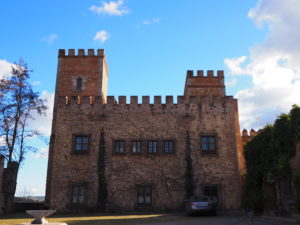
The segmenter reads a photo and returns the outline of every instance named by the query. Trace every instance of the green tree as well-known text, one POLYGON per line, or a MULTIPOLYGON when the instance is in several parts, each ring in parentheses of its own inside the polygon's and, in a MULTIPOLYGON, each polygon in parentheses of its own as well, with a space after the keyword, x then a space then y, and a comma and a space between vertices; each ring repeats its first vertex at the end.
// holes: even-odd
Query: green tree
MULTIPOLYGON (((262 196, 262 192, 263 182, 273 183, 278 188, 280 180, 285 179, 292 181, 293 172, 290 167, 290 161, 295 153, 297 143, 300 139, 300 107, 294 104, 289 114, 280 114, 273 125, 268 125, 261 130, 256 136, 245 145, 244 152, 247 166, 246 183, 246 194, 245 203, 246 207, 250 208, 256 211, 262 211, 263 207, 263 202, 256 196, 262 196)), ((280 196, 277 196, 279 204, 280 201, 280 196)), ((278 191, 277 195, 279 195, 278 191)))

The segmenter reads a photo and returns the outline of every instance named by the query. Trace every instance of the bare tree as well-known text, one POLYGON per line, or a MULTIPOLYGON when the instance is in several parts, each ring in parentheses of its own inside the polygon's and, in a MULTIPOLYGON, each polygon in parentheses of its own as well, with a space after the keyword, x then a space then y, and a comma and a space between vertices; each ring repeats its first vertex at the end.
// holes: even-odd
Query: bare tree
POLYGON ((29 83, 30 73, 25 62, 21 59, 18 64, 15 64, 12 68, 11 74, 5 77, 0 80, 0 154, 4 155, 7 167, 7 174, 4 181, 4 191, 10 195, 10 197, 5 196, 5 202, 9 201, 9 198, 13 197, 15 192, 17 175, 19 168, 19 166, 25 158, 27 152, 35 149, 29 144, 28 139, 38 135, 37 131, 29 128, 29 121, 34 119, 34 115, 44 115, 47 108, 45 104, 45 100, 41 99, 38 92, 34 92, 31 84, 29 83), (8 172, 10 164, 14 164, 14 176, 8 175, 11 172, 8 172))

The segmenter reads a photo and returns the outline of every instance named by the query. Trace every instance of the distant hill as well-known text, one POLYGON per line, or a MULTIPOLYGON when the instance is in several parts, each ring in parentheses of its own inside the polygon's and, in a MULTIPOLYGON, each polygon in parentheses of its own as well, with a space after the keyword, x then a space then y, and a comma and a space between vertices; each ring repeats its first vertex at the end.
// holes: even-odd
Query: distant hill
POLYGON ((26 197, 14 197, 14 202, 25 202, 29 203, 38 202, 44 202, 45 198, 45 196, 28 196, 26 197))

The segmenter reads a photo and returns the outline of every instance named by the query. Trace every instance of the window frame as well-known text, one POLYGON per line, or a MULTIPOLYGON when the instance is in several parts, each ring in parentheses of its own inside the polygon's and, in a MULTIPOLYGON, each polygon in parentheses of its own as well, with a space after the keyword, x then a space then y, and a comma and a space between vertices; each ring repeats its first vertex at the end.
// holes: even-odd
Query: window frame
POLYGON ((136 185, 137 201, 137 206, 144 207, 150 207, 152 204, 152 185, 136 185), (142 188, 143 189, 143 193, 142 195, 143 199, 143 203, 139 203, 139 198, 141 195, 140 196, 139 188, 142 188), (150 197, 150 202, 148 203, 145 202, 145 197, 148 196, 150 197), (148 188, 150 189, 150 193, 148 194, 147 195, 145 189, 148 188))
POLYGON ((80 76, 76 78, 76 90, 77 92, 81 92, 83 89, 83 81, 82 76, 81 78, 80 76))
POLYGON ((157 140, 148 140, 147 143, 147 154, 158 154, 159 150, 159 141, 157 140), (151 151, 150 153, 149 149, 150 151, 150 142, 155 142, 156 144, 156 150, 155 148, 156 151, 155 152, 151 151))
POLYGON ((135 140, 132 140, 131 143, 131 153, 135 155, 143 154, 142 153, 143 145, 143 141, 141 140, 137 140, 139 139, 135 140), (141 151, 137 152, 134 152, 134 143, 135 143, 138 142, 140 143, 140 149, 139 150, 141 151))
POLYGON ((165 139, 163 142, 163 153, 166 154, 174 154, 175 152, 175 148, 176 144, 174 143, 176 143, 174 139, 165 139), (166 142, 172 142, 172 151, 170 152, 168 151, 167 153, 165 147, 166 142))
POLYGON ((120 154, 121 155, 126 153, 126 140, 122 139, 114 139, 113 142, 113 154, 119 155, 117 154, 120 154), (117 143, 123 143, 123 150, 122 152, 118 151, 116 151, 117 147, 117 143))
POLYGON ((75 154, 86 154, 90 151, 91 145, 91 136, 90 134, 78 133, 77 133, 72 135, 72 152, 75 154), (76 150, 76 139, 79 137, 86 137, 88 138, 87 149, 88 150, 79 149, 81 150, 76 150))
POLYGON ((71 204, 72 206, 76 206, 78 207, 86 205, 87 201, 87 196, 88 196, 87 194, 88 190, 87 186, 88 187, 87 183, 75 183, 77 184, 72 184, 71 187, 71 204), (83 188, 84 192, 83 193, 83 201, 81 202, 79 202, 79 194, 77 193, 76 197, 77 201, 75 202, 73 201, 74 193, 74 189, 77 188, 83 188))
POLYGON ((205 133, 204 135, 204 133, 200 135, 200 150, 203 155, 214 155, 218 154, 219 149, 218 146, 218 138, 217 134, 213 133, 213 134, 211 133, 207 134, 205 133), (210 148, 209 138, 210 138, 213 137, 214 139, 214 147, 215 147, 212 151, 210 148), (207 138, 208 142, 205 144, 208 144, 208 149, 203 149, 203 139, 201 138, 205 138, 203 137, 207 138))

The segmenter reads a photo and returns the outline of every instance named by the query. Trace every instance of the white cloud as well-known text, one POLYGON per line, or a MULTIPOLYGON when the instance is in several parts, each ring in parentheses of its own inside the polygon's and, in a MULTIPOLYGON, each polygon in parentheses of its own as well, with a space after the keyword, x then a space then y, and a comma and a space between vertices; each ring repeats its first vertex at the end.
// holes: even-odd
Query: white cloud
POLYGON ((98 31, 94 37, 93 40, 97 41, 101 41, 99 42, 104 43, 109 37, 110 39, 110 35, 107 31, 103 30, 100 30, 102 31, 98 31))
POLYGON ((237 85, 238 81, 237 79, 232 79, 228 81, 225 83, 226 88, 227 87, 233 87, 237 85))
POLYGON ((155 18, 151 19, 145 19, 142 23, 137 25, 136 27, 138 28, 144 25, 151 25, 157 23, 159 23, 161 19, 159 18, 155 18))
POLYGON ((41 41, 47 43, 48 45, 52 45, 54 42, 54 41, 58 39, 58 35, 54 34, 51 34, 41 39, 41 41))
POLYGON ((31 85, 36 86, 41 85, 41 82, 39 81, 35 81, 31 83, 31 85))
POLYGON ((115 15, 120 16, 125 14, 129 12, 127 8, 123 6, 124 2, 123 0, 119 0, 117 1, 113 1, 107 2, 103 1, 102 4, 102 6, 100 7, 93 5, 89 8, 92 11, 98 14, 102 14, 115 15))
POLYGON ((48 158, 48 147, 42 147, 36 152, 31 154, 31 157, 36 159, 47 158, 48 158))
POLYGON ((247 74, 247 70, 246 72, 242 67, 241 69, 241 64, 245 62, 247 58, 247 56, 240 56, 242 57, 234 58, 226 58, 224 62, 227 67, 228 67, 230 74, 235 75, 247 74))
POLYGON ((41 95, 41 98, 47 100, 46 104, 48 108, 46 112, 46 116, 40 115, 39 116, 36 112, 33 116, 35 119, 30 122, 30 127, 39 131, 42 135, 46 136, 50 136, 51 132, 52 123, 52 119, 54 100, 54 93, 50 93, 46 91, 43 91, 41 95))
POLYGON ((16 64, 13 64, 5 60, 0 60, 0 79, 1 79, 6 76, 7 76, 11 73, 12 67, 16 64))
POLYGON ((264 42, 251 48, 248 56, 225 59, 224 63, 228 68, 231 75, 249 75, 252 79, 252 87, 238 92, 236 96, 239 100, 239 107, 241 128, 260 128, 268 122, 273 123, 276 116, 283 112, 288 112, 293 104, 300 104, 300 28, 300 16, 299 12, 300 6, 300 1, 290 0, 275 0, 271 1, 267 0, 261 0, 255 8, 251 9, 248 15, 261 29, 265 26, 269 31, 264 42))

